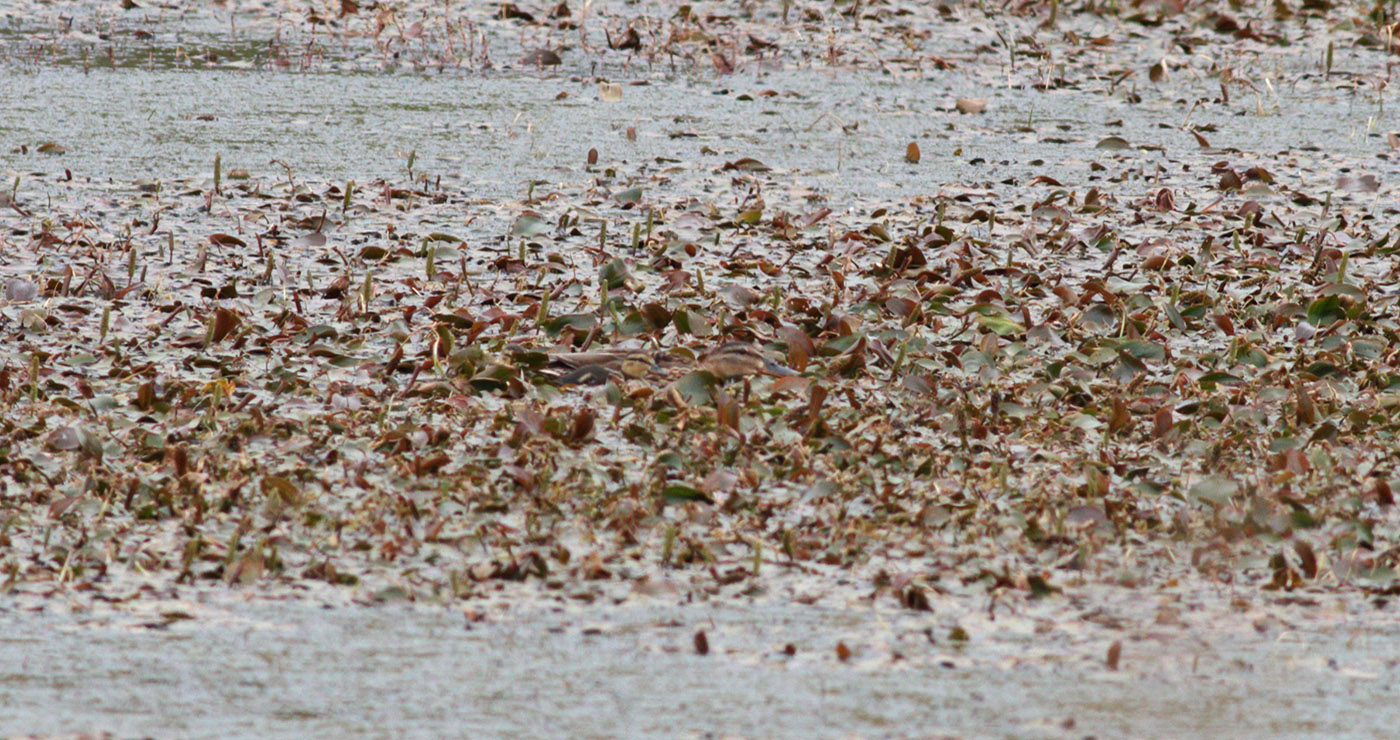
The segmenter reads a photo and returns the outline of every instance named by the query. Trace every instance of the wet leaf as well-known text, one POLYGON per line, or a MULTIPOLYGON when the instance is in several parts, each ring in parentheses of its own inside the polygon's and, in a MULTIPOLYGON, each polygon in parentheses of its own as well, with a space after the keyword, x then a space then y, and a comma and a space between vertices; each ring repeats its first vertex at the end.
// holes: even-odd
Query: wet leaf
POLYGON ((538 217, 525 215, 517 218, 512 228, 512 235, 529 238, 549 233, 553 227, 543 219, 538 217))
POLYGON ((1108 669, 1112 671, 1119 670, 1122 651, 1122 645, 1121 641, 1114 641, 1109 648, 1105 660, 1105 664, 1108 669))
POLYGON ((955 107, 958 112, 962 114, 975 114, 982 113, 986 110, 988 103, 987 99, 979 98, 958 98, 955 103, 955 107))
POLYGON ((623 98, 623 90, 621 84, 613 83, 600 82, 598 86, 600 99, 606 102, 620 102, 623 98))
POLYGON ((694 487, 684 485, 674 484, 664 488, 662 492, 662 498, 669 502, 698 502, 710 504, 714 503, 712 498, 706 493, 694 487))
POLYGON ((520 58, 518 63, 523 66, 532 67, 539 67, 556 66, 561 64, 562 60, 558 54, 551 50, 547 49, 538 49, 528 52, 520 58))

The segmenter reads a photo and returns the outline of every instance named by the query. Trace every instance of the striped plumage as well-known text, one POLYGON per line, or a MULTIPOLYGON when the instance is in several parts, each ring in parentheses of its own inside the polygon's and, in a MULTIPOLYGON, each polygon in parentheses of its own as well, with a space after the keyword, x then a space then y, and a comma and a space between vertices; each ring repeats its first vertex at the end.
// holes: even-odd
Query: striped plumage
POLYGON ((699 369, 709 372, 720 380, 761 374, 774 375, 796 375, 794 371, 769 359, 760 349, 750 343, 739 341, 730 341, 701 357, 698 363, 699 369))
POLYGON ((602 385, 611 380, 638 379, 673 379, 693 370, 702 370, 721 380, 760 375, 796 375, 794 371, 766 357, 758 347, 743 341, 730 341, 692 361, 676 353, 662 351, 654 352, 641 349, 607 349, 590 351, 551 353, 546 373, 559 385, 602 385))

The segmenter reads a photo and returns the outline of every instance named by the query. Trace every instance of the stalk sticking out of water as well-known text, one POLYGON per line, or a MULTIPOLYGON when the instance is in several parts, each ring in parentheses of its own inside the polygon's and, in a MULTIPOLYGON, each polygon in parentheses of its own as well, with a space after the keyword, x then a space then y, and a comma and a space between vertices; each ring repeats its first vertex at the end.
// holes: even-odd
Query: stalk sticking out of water
POLYGON ((216 154, 214 162, 214 193, 221 194, 221 155, 216 154))
POLYGON ((30 380, 30 399, 31 403, 37 402, 39 394, 39 381, 41 362, 40 355, 36 352, 30 355, 30 366, 29 370, 30 380))

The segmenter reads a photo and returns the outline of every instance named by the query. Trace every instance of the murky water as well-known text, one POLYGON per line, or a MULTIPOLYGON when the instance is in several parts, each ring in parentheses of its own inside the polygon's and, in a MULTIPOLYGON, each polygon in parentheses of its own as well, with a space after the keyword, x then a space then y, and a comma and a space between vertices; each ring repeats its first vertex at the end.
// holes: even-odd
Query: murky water
POLYGON ((169 69, 80 69, 64 66, 8 71, 0 81, 0 166, 27 189, 41 173, 48 193, 60 192, 59 178, 132 180, 213 175, 214 160, 273 179, 292 177, 319 180, 407 179, 412 155, 415 175, 439 176, 488 198, 522 195, 532 182, 574 181, 590 147, 623 177, 655 177, 675 163, 719 166, 750 156, 785 174, 789 187, 846 203, 928 195, 953 182, 1011 191, 1009 183, 1047 174, 1067 183, 1087 177, 1091 163, 1109 154, 1094 147, 1106 135, 1120 136, 1138 148, 1133 161, 1150 170, 1170 151, 1173 159, 1196 156, 1204 165, 1220 159, 1283 164, 1291 151, 1312 149, 1386 172, 1394 166, 1373 156, 1382 146, 1386 114, 1357 90, 1281 90, 1261 102, 1265 115, 1235 116, 1217 109, 1196 112, 1178 92, 1134 106, 1086 88, 1032 95, 982 85, 976 80, 949 76, 897 80, 867 71, 770 70, 716 80, 647 80, 645 85, 625 86, 622 102, 603 102, 596 84, 562 75, 433 73, 388 75, 169 69), (948 117, 954 99, 978 95, 991 99, 987 114, 948 117), (1208 151, 1176 126, 1188 120, 1213 127, 1208 151), (905 145, 919 141, 924 156, 918 166, 902 162, 905 145), (36 152, 47 141, 68 149, 59 157, 36 152))
POLYGON ((1200 628, 1140 625, 1085 637, 1043 621, 1057 606, 1007 618, 961 647, 945 638, 938 617, 874 609, 720 604, 569 608, 524 614, 496 613, 473 624, 455 609, 394 606, 324 609, 308 604, 224 601, 164 605, 173 620, 118 613, 61 615, 10 613, 1 616, 0 725, 9 731, 55 733, 105 730, 122 737, 633 737, 1242 737, 1382 737, 1390 732, 1397 667, 1394 626, 1286 625, 1218 614, 1200 628), (1101 650, 1106 638, 1124 643, 1119 671, 1106 668, 1101 650), (706 631, 710 654, 695 654, 694 633, 706 631), (852 648, 847 662, 834 658, 838 640, 852 648))
MULTIPOLYGON (((19 733, 109 731, 124 737, 848 737, 1380 737, 1392 734, 1397 628, 1375 618, 1317 618, 1322 607, 1293 607, 1290 621, 1234 614, 1219 604, 1185 626, 1156 626, 1151 614, 1136 614, 1128 629, 1074 627, 1085 610, 1059 599, 980 626, 966 647, 949 640, 947 606, 927 617, 857 605, 823 606, 708 604, 495 612, 475 623, 453 608, 241 601, 227 596, 151 607, 150 611, 0 611, 0 730, 19 733), (1104 666, 1104 650, 1114 640, 1124 643, 1122 671, 1104 666), (711 653, 695 654, 695 631, 705 630, 711 653), (849 643, 849 659, 836 658, 838 642, 849 643)), ((172 45, 209 49, 213 35, 166 38, 159 25, 147 60, 103 66, 97 36, 89 70, 71 47, 56 62, 12 39, 0 82, 0 169, 27 198, 62 197, 90 182, 213 176, 214 159, 263 177, 329 180, 405 179, 425 172, 490 199, 521 196, 532 182, 576 181, 589 148, 624 177, 661 178, 675 162, 719 166, 749 156, 783 173, 793 198, 810 191, 844 207, 935 192, 949 183, 999 185, 1045 174, 1079 187, 1109 133, 1138 145, 1133 163, 1147 169, 1167 150, 1205 162, 1226 158, 1286 164, 1294 150, 1311 148, 1386 173, 1396 165, 1376 157, 1389 114, 1358 86, 1264 86, 1249 108, 1192 110, 1215 82, 1184 82, 1166 92, 1144 87, 1139 105, 1100 92, 1104 84, 1035 94, 962 73, 896 77, 869 70, 822 71, 757 65, 733 77, 634 70, 619 102, 603 101, 585 60, 570 57, 559 71, 367 71, 354 54, 310 73, 238 68, 268 43, 253 30, 218 45, 223 63, 184 65, 172 45), (988 97, 984 115, 949 116, 958 97, 988 97), (1188 119, 1212 127, 1208 151, 1178 126, 1188 119), (901 161, 910 140, 924 150, 920 165, 901 161), (60 156, 36 151, 49 140, 68 150, 60 156)), ((982 605, 963 604, 954 621, 970 627, 982 605)), ((1104 599, 1152 600, 1124 590, 1104 599)))

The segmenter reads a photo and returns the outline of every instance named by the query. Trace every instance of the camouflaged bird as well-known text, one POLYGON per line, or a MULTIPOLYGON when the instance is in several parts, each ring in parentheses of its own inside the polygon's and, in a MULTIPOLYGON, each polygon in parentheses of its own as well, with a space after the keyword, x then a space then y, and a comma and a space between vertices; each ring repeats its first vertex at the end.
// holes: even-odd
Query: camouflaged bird
POLYGON ((665 370, 660 363, 668 362, 661 354, 642 349, 614 348, 592 351, 550 353, 545 375, 559 385, 603 385, 610 380, 639 379, 665 370))
POLYGON ((730 341, 692 361, 677 353, 663 351, 653 352, 641 349, 609 349, 580 352, 551 353, 547 373, 558 385, 603 385, 610 380, 641 379, 672 380, 692 370, 708 372, 717 379, 723 380, 760 375, 797 375, 794 371, 766 357, 760 349, 748 342, 730 341))
POLYGON ((798 375, 795 371, 770 359, 757 347, 747 342, 739 341, 730 341, 701 357, 697 363, 698 369, 708 372, 721 380, 762 374, 766 375, 783 376, 798 375))

